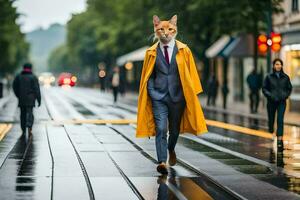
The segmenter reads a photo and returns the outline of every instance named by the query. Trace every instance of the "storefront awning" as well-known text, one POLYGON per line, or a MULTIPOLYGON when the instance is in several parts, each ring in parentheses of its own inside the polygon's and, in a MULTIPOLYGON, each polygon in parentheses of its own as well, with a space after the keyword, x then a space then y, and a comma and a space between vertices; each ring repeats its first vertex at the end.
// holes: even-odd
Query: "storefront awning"
POLYGON ((219 55, 224 48, 229 44, 231 40, 230 36, 226 35, 225 35, 220 38, 207 49, 205 53, 208 59, 209 58, 213 58, 219 56, 219 55))
POLYGON ((227 36, 223 36, 215 42, 212 46, 207 49, 205 53, 208 58, 221 57, 248 57, 253 56, 254 52, 254 44, 253 37, 250 35, 242 35, 240 36, 235 38, 227 36))
POLYGON ((250 35, 243 35, 236 38, 222 51, 222 55, 225 57, 250 57, 254 55, 254 41, 252 36, 250 35))
POLYGON ((117 65, 120 66, 124 65, 128 62, 141 61, 145 60, 144 59, 145 54, 146 50, 150 47, 146 46, 141 48, 140 48, 136 50, 124 55, 117 58, 117 65))

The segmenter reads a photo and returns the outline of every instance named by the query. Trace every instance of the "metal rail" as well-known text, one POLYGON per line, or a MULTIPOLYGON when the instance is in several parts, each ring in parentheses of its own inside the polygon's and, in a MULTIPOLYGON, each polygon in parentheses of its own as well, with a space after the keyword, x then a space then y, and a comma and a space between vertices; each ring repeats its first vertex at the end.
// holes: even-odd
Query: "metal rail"
MULTIPOLYGON (((212 184, 217 188, 226 193, 227 193, 228 196, 233 197, 233 199, 244 200, 246 199, 230 189, 218 183, 218 182, 208 175, 190 164, 182 159, 178 158, 178 163, 189 170, 200 176, 208 182, 212 184)), ((134 142, 128 137, 124 134, 112 126, 108 126, 122 136, 125 139, 129 142, 146 157, 156 163, 156 159, 150 154, 147 152, 140 146, 134 142)))
POLYGON ((87 171, 79 154, 74 144, 65 127, 64 125, 64 127, 65 131, 72 145, 78 160, 81 168, 87 185, 88 191, 90 198, 90 200, 95 200, 95 196, 93 190, 92 185, 89 178, 87 171))

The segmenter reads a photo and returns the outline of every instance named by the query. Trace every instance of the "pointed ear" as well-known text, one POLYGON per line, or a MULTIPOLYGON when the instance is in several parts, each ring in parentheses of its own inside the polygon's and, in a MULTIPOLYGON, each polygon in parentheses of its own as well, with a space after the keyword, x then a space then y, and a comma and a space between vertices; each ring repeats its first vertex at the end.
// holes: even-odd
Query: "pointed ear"
POLYGON ((160 20, 158 16, 156 15, 154 15, 153 18, 153 23, 155 27, 160 23, 160 20))
POLYGON ((170 19, 170 23, 176 26, 177 26, 177 15, 175 15, 170 19))

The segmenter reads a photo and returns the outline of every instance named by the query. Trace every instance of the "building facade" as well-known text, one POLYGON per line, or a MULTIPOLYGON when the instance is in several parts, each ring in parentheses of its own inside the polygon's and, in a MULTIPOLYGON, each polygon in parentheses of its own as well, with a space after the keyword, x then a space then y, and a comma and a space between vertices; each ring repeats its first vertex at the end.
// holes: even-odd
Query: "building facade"
POLYGON ((273 28, 274 32, 281 33, 282 37, 282 47, 280 52, 280 56, 284 62, 284 69, 286 73, 290 76, 293 87, 293 92, 290 99, 291 101, 290 110, 298 112, 300 111, 300 9, 299 0, 284 0, 282 4, 283 12, 279 14, 273 15, 273 28))

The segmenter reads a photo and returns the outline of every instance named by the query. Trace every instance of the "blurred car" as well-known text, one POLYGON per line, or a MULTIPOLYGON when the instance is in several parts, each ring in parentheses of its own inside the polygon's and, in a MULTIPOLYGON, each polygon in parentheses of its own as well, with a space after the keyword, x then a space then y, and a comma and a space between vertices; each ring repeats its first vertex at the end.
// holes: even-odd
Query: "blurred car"
POLYGON ((58 85, 61 86, 68 85, 66 86, 71 86, 71 87, 75 86, 75 85, 77 81, 77 77, 74 75, 73 74, 64 72, 65 73, 61 73, 58 78, 58 85))
POLYGON ((40 74, 38 78, 40 83, 45 86, 49 86, 54 85, 55 81, 55 79, 54 75, 50 72, 44 72, 40 74))

